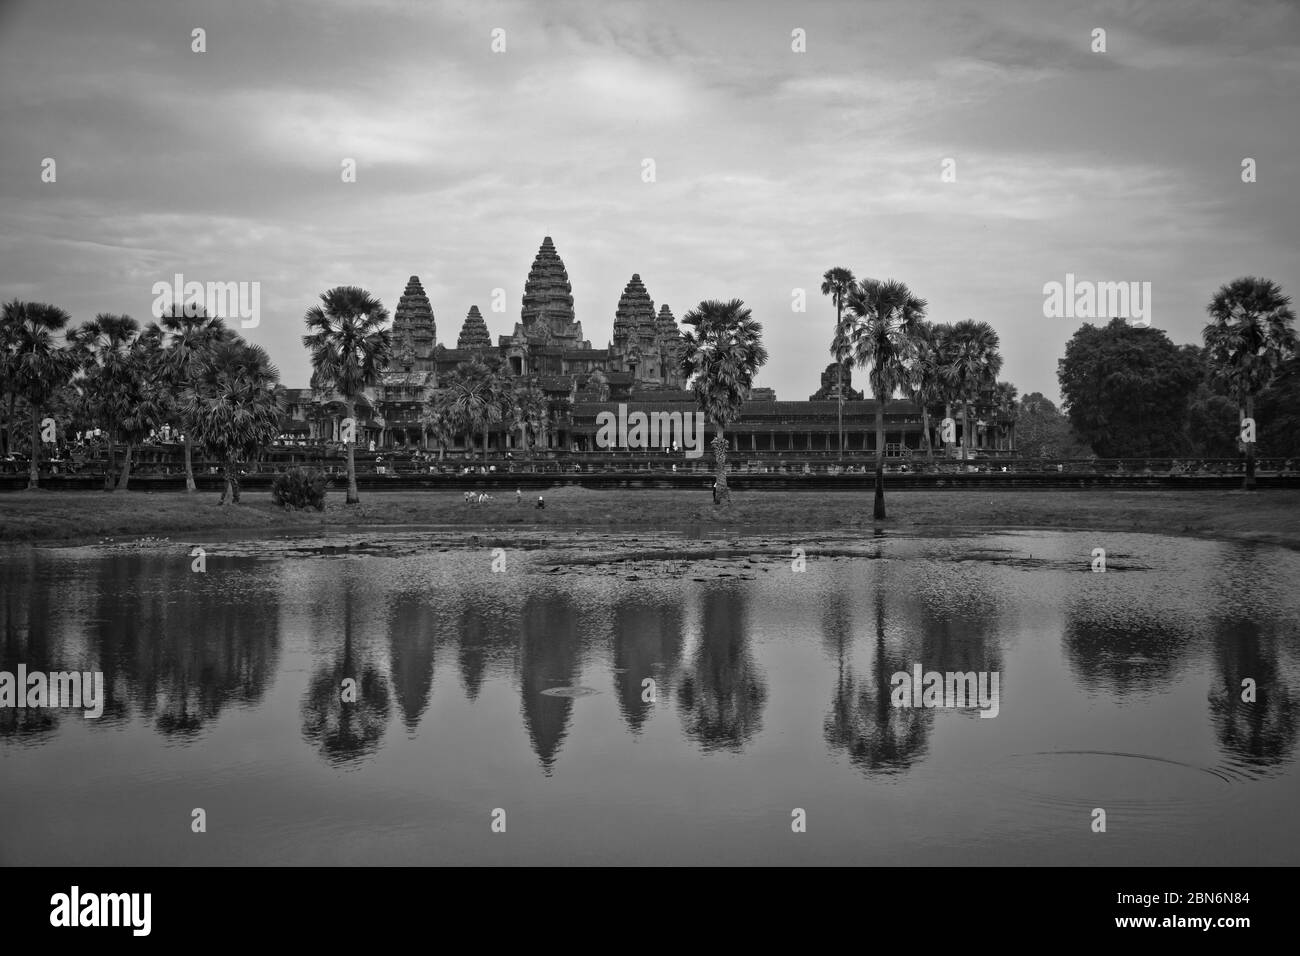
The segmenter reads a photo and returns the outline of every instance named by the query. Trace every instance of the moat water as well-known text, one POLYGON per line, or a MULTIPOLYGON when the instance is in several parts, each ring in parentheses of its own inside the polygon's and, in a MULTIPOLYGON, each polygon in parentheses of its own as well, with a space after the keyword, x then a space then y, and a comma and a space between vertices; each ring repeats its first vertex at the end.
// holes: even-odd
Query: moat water
POLYGON ((0 864, 1299 864, 1300 554, 1266 546, 1123 534, 1023 532, 952 537, 725 537, 571 534, 501 542, 454 533, 405 531, 311 539, 212 543, 184 540, 0 552, 0 671, 102 671, 106 700, 98 720, 71 708, 0 708, 0 864), (928 672, 997 675, 998 706, 893 706, 897 694, 928 672), (1106 573, 1091 571, 1096 547, 1106 549, 1106 573))

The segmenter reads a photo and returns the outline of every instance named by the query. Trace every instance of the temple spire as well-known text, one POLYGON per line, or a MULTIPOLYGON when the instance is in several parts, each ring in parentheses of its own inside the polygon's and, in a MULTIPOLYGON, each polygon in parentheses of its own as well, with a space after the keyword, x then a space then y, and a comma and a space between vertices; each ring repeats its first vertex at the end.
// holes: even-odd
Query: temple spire
POLYGON ((459 335, 457 347, 461 349, 486 349, 492 346, 491 338, 485 322, 479 311, 478 307, 474 305, 469 310, 459 335))

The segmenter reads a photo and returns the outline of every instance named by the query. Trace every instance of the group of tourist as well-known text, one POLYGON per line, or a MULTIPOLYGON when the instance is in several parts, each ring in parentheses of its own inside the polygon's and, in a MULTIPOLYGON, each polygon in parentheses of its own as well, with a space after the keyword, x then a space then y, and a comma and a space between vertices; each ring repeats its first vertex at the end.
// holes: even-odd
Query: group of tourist
MULTIPOLYGON (((464 492, 464 499, 467 505, 480 505, 493 500, 495 497, 485 492, 476 493, 471 491, 464 492)), ((538 509, 545 509, 544 497, 539 494, 535 507, 538 509)), ((516 506, 522 503, 522 489, 516 489, 516 506)))

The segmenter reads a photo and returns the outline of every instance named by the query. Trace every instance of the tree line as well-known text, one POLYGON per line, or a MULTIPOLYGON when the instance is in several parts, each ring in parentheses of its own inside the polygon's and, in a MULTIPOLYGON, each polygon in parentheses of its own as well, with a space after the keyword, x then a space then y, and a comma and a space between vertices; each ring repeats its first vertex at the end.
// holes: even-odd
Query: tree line
POLYGON ((183 431, 187 489, 193 491, 192 449, 196 443, 223 464, 227 479, 222 503, 237 495, 236 463, 253 457, 278 434, 283 403, 276 389, 280 376, 263 347, 249 343, 215 317, 178 308, 143 326, 129 315, 102 313, 76 327, 67 312, 50 304, 12 300, 0 312, 0 388, 4 398, 6 455, 12 453, 14 433, 24 410, 30 426, 29 488, 38 488, 43 418, 54 415, 85 430, 100 429, 107 437, 108 460, 104 491, 128 487, 133 451, 161 426, 173 424, 183 431), (120 470, 116 459, 117 444, 126 445, 120 470))
MULTIPOLYGON (((1223 285, 1210 300, 1202 345, 1175 346, 1164 332, 1115 320, 1100 328, 1086 323, 1074 334, 1057 366, 1065 413, 1037 392, 1017 402, 1016 386, 997 380, 1003 364, 998 334, 986 321, 927 322, 927 303, 898 280, 857 279, 848 268, 827 269, 821 288, 837 309, 830 349, 842 387, 844 369, 864 366, 876 409, 875 518, 884 518, 884 415, 886 403, 905 396, 922 410, 922 448, 933 459, 932 407, 951 422, 955 408, 963 421, 962 459, 968 456, 975 407, 990 404, 1017 422, 1022 452, 1059 457, 1093 453, 1106 457, 1227 456, 1240 444, 1246 455, 1247 487, 1253 486, 1257 432, 1269 455, 1295 454, 1300 439, 1292 424, 1300 391, 1300 369, 1290 301, 1271 280, 1245 276, 1223 285)), ((0 399, 6 455, 12 451, 15 428, 25 415, 30 427, 29 487, 38 488, 42 422, 47 413, 103 431, 109 439, 105 491, 128 486, 133 451, 162 425, 176 425, 184 435, 186 490, 195 491, 192 458, 195 445, 222 463, 226 479, 221 502, 238 501, 237 465, 256 457, 280 433, 283 401, 278 372, 263 348, 245 341, 218 317, 179 308, 143 326, 129 316, 103 313, 75 328, 56 305, 12 300, 0 311, 0 399), (120 470, 114 458, 118 443, 126 445, 120 470)), ((768 356, 760 325, 740 299, 705 301, 686 313, 679 361, 693 394, 714 429, 717 503, 728 506, 725 427, 736 421, 768 356)), ((387 370, 393 353, 388 310, 366 290, 346 285, 327 290, 305 316, 312 389, 338 396, 353 429, 346 439, 348 504, 358 502, 354 455, 356 412, 387 370)), ((494 356, 482 356, 462 364, 436 388, 421 411, 421 425, 443 452, 457 436, 481 434, 486 451, 488 429, 501 424, 518 431, 525 455, 545 434, 548 406, 535 376, 510 376, 494 356)), ((955 428, 940 430, 949 457, 955 454, 955 428)), ((588 382, 606 399, 609 385, 598 371, 588 382)), ((843 449, 843 387, 839 388, 839 439, 843 449)))
POLYGON ((1291 301, 1272 280, 1243 276, 1218 288, 1207 305, 1201 345, 1173 343, 1162 329, 1133 326, 1118 318, 1100 327, 1085 323, 1071 338, 1057 368, 1065 413, 1076 444, 1089 448, 1100 457, 1195 457, 1226 458, 1245 453, 1248 485, 1253 483, 1256 450, 1270 457, 1300 456, 1300 430, 1296 429, 1300 395, 1300 363, 1291 301))

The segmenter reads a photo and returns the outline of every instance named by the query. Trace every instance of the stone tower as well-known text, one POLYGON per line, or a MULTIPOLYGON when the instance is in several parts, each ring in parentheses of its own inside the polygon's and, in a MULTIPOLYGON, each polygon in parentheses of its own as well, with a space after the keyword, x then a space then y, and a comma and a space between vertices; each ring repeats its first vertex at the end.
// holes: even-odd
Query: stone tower
POLYGON ((680 375, 676 367, 680 338, 675 319, 666 305, 656 317, 653 303, 639 275, 634 274, 622 293, 615 314, 611 349, 622 368, 633 373, 637 383, 667 386, 680 382, 680 375))
POLYGON ((652 345, 655 331, 655 318, 654 305, 639 275, 634 273, 618 301, 613 326, 613 339, 616 349, 626 354, 633 348, 652 345))
POLYGON ((575 319, 574 302, 567 272, 551 238, 546 236, 535 258, 524 286, 521 320, 522 333, 531 342, 570 348, 590 348, 590 344, 583 341, 581 326, 575 319))
POLYGON ((845 362, 837 385, 837 364, 832 361, 821 374, 820 387, 817 392, 809 396, 809 401, 837 400, 842 388, 844 401, 861 401, 864 397, 862 392, 854 390, 852 386, 852 375, 853 363, 845 362))
POLYGON ((460 332, 457 345, 457 349, 487 349, 492 347, 491 338, 483 318, 476 305, 470 308, 460 332))
POLYGON ((430 371, 434 369, 434 350, 436 343, 436 323, 432 309, 418 276, 411 276, 395 310, 392 337, 395 356, 409 362, 412 369, 419 371, 430 371))
POLYGON ((676 320, 669 306, 665 304, 661 308, 656 320, 656 328, 664 382, 665 386, 680 388, 683 384, 683 375, 679 367, 682 351, 682 336, 676 320))

